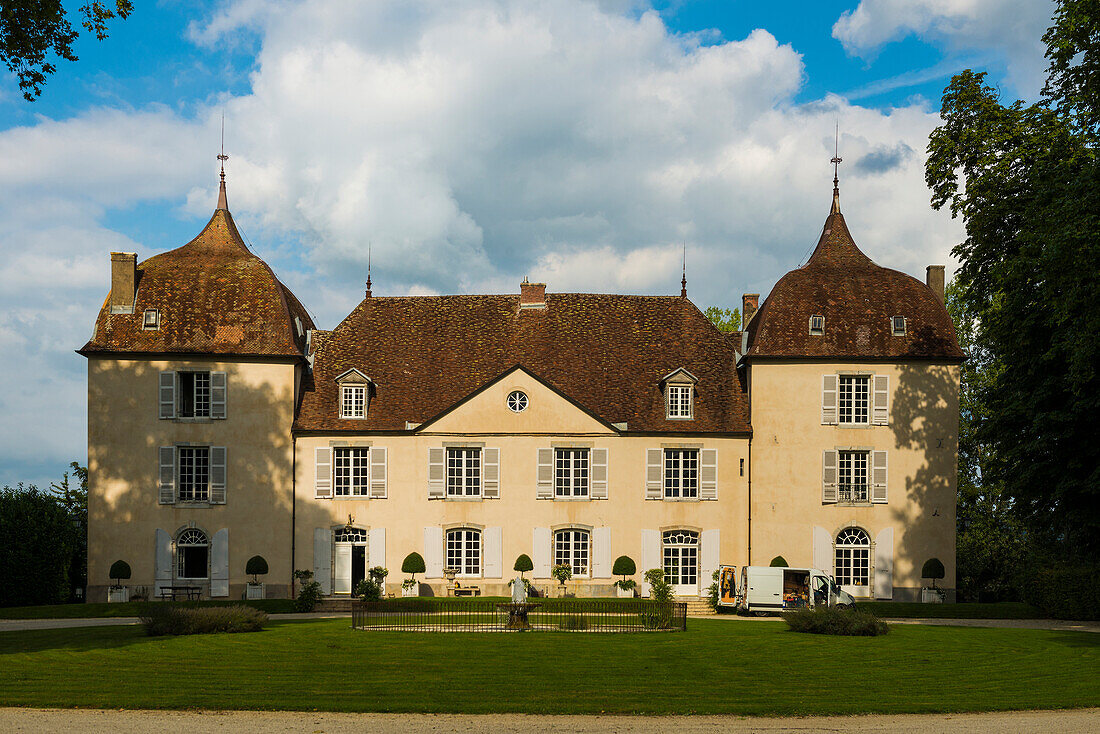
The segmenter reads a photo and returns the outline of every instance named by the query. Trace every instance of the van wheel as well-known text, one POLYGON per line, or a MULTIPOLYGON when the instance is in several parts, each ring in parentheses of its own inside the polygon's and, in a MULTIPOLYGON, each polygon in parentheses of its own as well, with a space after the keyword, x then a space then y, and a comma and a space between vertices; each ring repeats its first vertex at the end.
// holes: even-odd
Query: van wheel
POLYGON ((753 612, 754 616, 759 617, 764 617, 769 616, 769 612, 757 610, 753 612))

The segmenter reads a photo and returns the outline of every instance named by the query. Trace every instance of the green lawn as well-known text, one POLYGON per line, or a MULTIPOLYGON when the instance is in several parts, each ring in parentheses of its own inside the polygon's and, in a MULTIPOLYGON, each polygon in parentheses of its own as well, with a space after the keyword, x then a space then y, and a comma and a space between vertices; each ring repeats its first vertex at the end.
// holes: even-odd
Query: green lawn
POLYGON ((1100 635, 1087 633, 897 625, 886 637, 836 638, 790 633, 781 621, 690 620, 687 632, 619 635, 538 633, 523 634, 362 632, 350 630, 346 619, 275 623, 260 633, 149 639, 136 627, 89 628, 0 633, 0 705, 117 708, 307 709, 356 711, 599 713, 849 714, 871 712, 930 712, 1100 706, 1100 635))
POLYGON ((880 601, 857 602, 856 607, 862 610, 869 611, 882 618, 932 618, 955 619, 1038 619, 1044 616, 1037 608, 1021 602, 932 604, 880 601))
POLYGON ((149 605, 174 604, 178 606, 213 606, 243 604, 255 607, 269 613, 288 613, 294 611, 293 600, 283 599, 248 601, 239 600, 231 601, 216 601, 144 602, 69 604, 15 607, 0 608, 0 619, 79 618, 123 617, 140 616, 149 605))

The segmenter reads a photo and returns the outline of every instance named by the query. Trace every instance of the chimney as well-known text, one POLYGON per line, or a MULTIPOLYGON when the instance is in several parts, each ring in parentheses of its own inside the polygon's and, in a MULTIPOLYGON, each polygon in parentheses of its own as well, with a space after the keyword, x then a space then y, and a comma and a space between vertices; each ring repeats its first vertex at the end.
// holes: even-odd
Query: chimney
POLYGON ((743 294, 743 299, 741 323, 741 330, 745 330, 752 317, 758 309, 759 301, 759 294, 743 294))
POLYGON ((112 252, 111 257, 111 275, 110 312, 114 314, 129 314, 133 312, 136 282, 136 253, 112 252))
POLYGON ((945 265, 929 265, 926 269, 926 283, 933 291, 943 304, 945 300, 945 265))
POLYGON ((531 283, 525 278, 520 285, 520 309, 546 308, 545 295, 546 284, 542 283, 531 283))

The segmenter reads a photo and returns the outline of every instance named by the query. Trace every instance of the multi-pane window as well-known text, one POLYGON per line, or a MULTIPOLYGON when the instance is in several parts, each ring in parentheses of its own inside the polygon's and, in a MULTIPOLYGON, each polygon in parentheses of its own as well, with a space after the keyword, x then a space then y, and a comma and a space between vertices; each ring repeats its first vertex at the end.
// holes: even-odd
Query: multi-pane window
POLYGON ((905 336, 907 331, 906 326, 906 318, 903 316, 893 316, 891 320, 892 322, 892 332, 894 336, 905 336))
POLYGON ((178 381, 177 416, 187 418, 210 417, 210 372, 178 372, 178 381))
POLYGON ((481 572, 481 533, 476 529, 458 529, 448 530, 446 534, 446 557, 447 567, 455 570, 458 576, 479 576, 481 572))
POLYGON ((667 392, 667 418, 680 418, 687 419, 692 417, 692 386, 688 385, 670 385, 666 388, 667 392))
POLYGON ((862 586, 869 586, 870 554, 870 541, 868 535, 862 529, 850 527, 842 531, 836 538, 835 553, 835 578, 837 583, 841 585, 862 586))
POLYGON ((838 451, 838 501, 843 502, 869 502, 868 466, 869 462, 869 452, 863 451, 838 451))
POLYGON ((207 536, 200 530, 193 528, 188 528, 181 532, 176 542, 176 576, 180 579, 204 579, 208 577, 209 571, 209 542, 207 536))
POLYGON ((584 448, 555 448, 555 497, 587 497, 589 493, 589 450, 584 448))
POLYGON ((667 582, 673 585, 696 585, 698 581, 698 557, 699 537, 697 532, 683 530, 676 530, 663 532, 663 567, 667 582))
POLYGON ((346 418, 361 418, 365 417, 366 402, 366 391, 367 389, 365 385, 346 385, 341 387, 341 417, 346 418))
POLYGON ((447 497, 475 497, 481 494, 481 448, 449 447, 447 451, 447 497))
POLYGON ((178 447, 178 497, 180 502, 204 502, 209 501, 210 457, 209 447, 178 447))
POLYGON ((334 496, 367 496, 369 492, 369 448, 335 448, 334 453, 334 496))
POLYGON ((824 329, 825 319, 823 315, 811 315, 809 323, 809 335, 823 335, 824 329))
POLYGON ((665 469, 664 474, 664 497, 669 498, 696 498, 698 494, 699 464, 699 449, 665 449, 664 456, 665 469))
POLYGON ((839 423, 846 424, 866 424, 869 420, 869 402, 870 376, 842 375, 839 378, 839 423))
POLYGON ((556 530, 554 537, 554 565, 565 565, 571 568, 573 576, 587 576, 589 572, 589 560, 590 538, 588 531, 576 529, 556 530))

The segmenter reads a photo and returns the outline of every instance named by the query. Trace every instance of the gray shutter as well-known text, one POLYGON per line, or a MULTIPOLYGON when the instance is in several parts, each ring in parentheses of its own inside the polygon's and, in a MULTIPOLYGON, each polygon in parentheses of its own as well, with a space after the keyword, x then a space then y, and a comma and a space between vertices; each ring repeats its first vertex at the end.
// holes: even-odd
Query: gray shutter
POLYGON ((484 448, 482 452, 482 498, 500 498, 500 452, 498 448, 484 448))
POLYGON ((210 413, 212 419, 225 419, 227 414, 227 377, 225 372, 211 372, 210 377, 210 402, 211 406, 210 413))
POLYGON ((554 465, 555 453, 553 448, 538 448, 537 481, 536 499, 553 499, 554 495, 554 465))
POLYGON ((445 497, 446 472, 445 461, 446 463, 446 452, 444 448, 440 447, 429 448, 428 499, 441 499, 445 497))
POLYGON ((332 573, 331 569, 332 559, 332 531, 328 528, 315 528, 314 537, 314 580, 320 583, 322 593, 327 596, 331 594, 332 582, 332 573))
POLYGON ((663 449, 658 448, 654 449, 647 449, 647 463, 646 486, 645 499, 662 499, 664 487, 664 453, 663 449))
POLYGON ((823 455, 822 496, 822 503, 836 503, 838 499, 838 452, 835 450, 824 450, 823 455))
POLYGON ((374 498, 387 498, 387 447, 373 447, 369 450, 370 468, 370 482, 369 497, 374 498))
POLYGON ((172 585, 173 576, 172 569, 172 543, 171 536, 165 531, 158 528, 155 532, 155 584, 154 593, 157 597, 165 587, 172 585))
POLYGON ((874 587, 874 594, 877 599, 892 599, 893 534, 893 528, 885 528, 878 533, 875 540, 874 587))
POLYGON ((838 424, 838 376, 835 374, 827 374, 822 376, 822 424, 838 424))
POLYGON ((368 567, 380 566, 386 568, 386 532, 385 528, 372 528, 369 530, 368 539, 368 567))
POLYGON ((812 530, 813 563, 815 568, 831 574, 833 573, 834 561, 834 552, 833 539, 827 530, 819 526, 814 526, 812 530))
POLYGON ((550 578, 551 568, 551 530, 547 528, 534 527, 532 536, 533 574, 535 578, 550 578))
POLYGON ((424 542, 424 556, 426 568, 426 577, 431 578, 442 578, 444 565, 444 532, 442 528, 436 527, 425 527, 423 532, 424 542))
POLYGON ((159 450, 159 504, 173 504, 175 500, 175 446, 161 446, 159 450))
POLYGON ((590 451, 591 470, 590 475, 590 499, 608 499, 608 450, 604 448, 595 448, 590 451))
POLYGON ((482 534, 483 542, 483 577, 494 579, 503 578, 502 537, 502 527, 487 527, 482 534))
MULTIPOLYGON (((645 572, 653 568, 663 568, 661 552, 661 536, 659 530, 643 529, 641 533, 641 560, 642 564, 639 570, 644 577, 645 572)), ((650 586, 646 581, 640 582, 642 596, 649 596, 650 586)))
POLYGON ((885 503, 888 501, 887 490, 887 451, 872 451, 872 476, 871 501, 875 503, 885 503))
POLYGON ((700 572, 699 576, 700 588, 705 589, 712 583, 714 572, 718 570, 720 563, 720 529, 711 529, 702 531, 700 539, 700 572))
POLYGON ((611 527, 597 527, 592 530, 592 578, 610 578, 613 565, 612 560, 611 527))
POLYGON ((332 451, 331 447, 315 447, 315 498, 332 498, 332 451))
POLYGON ((159 379, 159 419, 171 419, 175 417, 176 391, 176 373, 172 371, 161 371, 159 379))
POLYGON ((211 558, 211 572, 210 597, 229 597, 229 571, 228 528, 223 528, 215 532, 211 540, 210 554, 211 558))
POLYGON ((716 449, 701 449, 700 454, 700 500, 718 500, 717 483, 717 453, 716 449))
POLYGON ((875 375, 873 378, 873 404, 872 423, 875 425, 888 425, 889 391, 889 375, 875 375))
POLYGON ((215 446, 210 448, 210 503, 215 504, 224 504, 226 500, 227 470, 227 448, 215 446))

